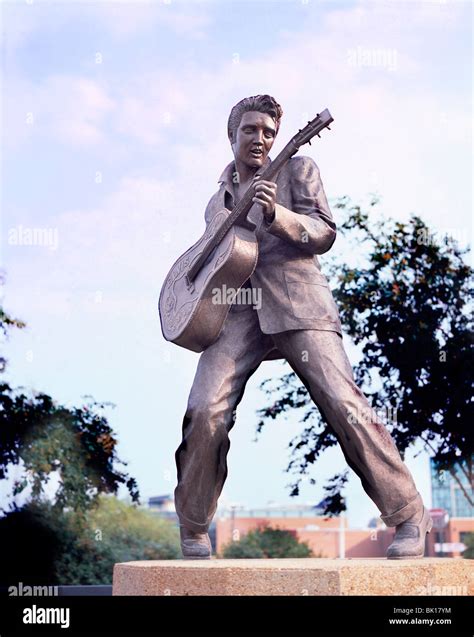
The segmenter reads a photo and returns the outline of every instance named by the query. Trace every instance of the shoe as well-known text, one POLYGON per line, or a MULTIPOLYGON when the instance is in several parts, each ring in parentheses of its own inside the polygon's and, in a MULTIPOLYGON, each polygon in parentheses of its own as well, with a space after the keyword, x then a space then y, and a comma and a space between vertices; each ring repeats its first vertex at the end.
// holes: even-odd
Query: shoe
POLYGON ((183 526, 180 526, 181 548, 183 558, 190 559, 211 559, 212 547, 208 533, 198 533, 190 530, 183 526))
POLYGON ((425 549, 425 542, 426 534, 430 532, 433 526, 433 522, 428 510, 424 507, 421 521, 417 524, 409 521, 404 522, 396 526, 396 532, 393 542, 389 545, 386 555, 387 559, 411 559, 424 557, 425 549))

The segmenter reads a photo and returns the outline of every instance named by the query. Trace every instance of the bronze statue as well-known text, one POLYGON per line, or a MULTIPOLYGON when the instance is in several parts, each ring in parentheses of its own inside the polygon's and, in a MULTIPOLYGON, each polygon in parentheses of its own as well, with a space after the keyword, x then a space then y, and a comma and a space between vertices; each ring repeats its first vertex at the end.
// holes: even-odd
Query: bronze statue
MULTIPOLYGON (((326 253, 335 242, 336 228, 325 194, 318 167, 312 158, 304 156, 291 157, 282 166, 273 182, 261 177, 271 163, 270 154, 284 111, 270 95, 257 95, 242 100, 232 108, 228 122, 228 135, 235 158, 224 170, 219 180, 220 186, 207 205, 205 217, 207 227, 223 209, 232 210, 252 187, 254 192, 249 220, 253 221, 258 245, 258 258, 255 269, 243 287, 230 295, 233 301, 218 338, 204 350, 200 357, 183 421, 182 441, 176 452, 178 482, 175 492, 176 509, 180 524, 182 553, 185 558, 208 559, 212 555, 208 532, 227 473, 226 457, 230 446, 229 433, 234 423, 234 412, 242 397, 247 381, 263 360, 285 358, 306 387, 312 399, 332 427, 348 464, 358 475, 365 491, 378 508, 386 525, 396 527, 395 537, 387 552, 387 557, 393 559, 424 557, 425 534, 432 529, 432 521, 413 480, 388 431, 372 410, 365 397, 354 381, 352 369, 344 349, 339 315, 326 278, 321 271, 317 255, 326 253)), ((222 294, 215 297, 218 304, 223 302, 222 294)))

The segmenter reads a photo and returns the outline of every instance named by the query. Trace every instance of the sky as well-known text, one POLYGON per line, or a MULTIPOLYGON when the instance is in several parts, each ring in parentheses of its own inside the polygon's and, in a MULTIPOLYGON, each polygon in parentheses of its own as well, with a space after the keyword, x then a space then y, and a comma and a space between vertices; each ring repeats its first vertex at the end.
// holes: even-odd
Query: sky
MULTIPOLYGON (((205 207, 232 155, 226 132, 229 111, 242 97, 269 92, 283 107, 284 115, 271 157, 275 157, 291 136, 318 112, 328 107, 335 121, 317 142, 298 151, 316 160, 330 203, 347 194, 355 202, 366 201, 370 193, 379 192, 382 201, 374 219, 384 215, 404 221, 416 212, 440 235, 449 234, 468 246, 472 238, 471 145, 471 3, 451 0, 394 2, 289 0, 244 1, 64 2, 19 1, 0 4, 2 44, 1 103, 1 264, 6 273, 3 307, 27 323, 27 329, 13 332, 6 346, 7 377, 13 384, 45 392, 69 406, 83 404, 85 395, 117 405, 107 413, 119 440, 118 454, 137 481, 143 498, 172 493, 176 485, 174 453, 181 439, 181 424, 199 356, 163 340, 156 306, 161 285, 172 263, 203 234, 205 207), (34 246, 25 237, 39 229, 34 246)), ((319 503, 325 480, 346 466, 340 448, 328 450, 311 473, 317 484, 304 483, 298 498, 289 498, 288 443, 302 428, 297 415, 268 424, 255 442, 256 410, 266 402, 258 384, 290 370, 285 363, 268 361, 250 379, 231 434, 229 474, 220 503, 260 507, 269 501, 285 504, 319 503)), ((347 492, 349 524, 360 528, 379 513, 352 472, 347 492)), ((431 505, 427 454, 419 447, 409 451, 406 460, 426 504, 431 505)), ((323 270, 331 258, 342 263, 355 255, 340 237, 329 254, 321 258, 323 270)), ((343 339, 353 365, 359 354, 347 335, 343 339)))

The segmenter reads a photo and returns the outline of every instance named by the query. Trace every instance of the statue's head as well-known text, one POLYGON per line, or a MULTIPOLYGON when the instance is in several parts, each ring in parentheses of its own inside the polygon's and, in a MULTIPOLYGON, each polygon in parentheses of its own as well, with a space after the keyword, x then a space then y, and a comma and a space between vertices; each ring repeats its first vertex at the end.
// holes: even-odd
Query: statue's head
POLYGON ((258 95, 243 99, 232 108, 228 121, 228 136, 236 159, 253 168, 259 168, 265 161, 277 135, 283 113, 281 106, 270 95, 258 95))

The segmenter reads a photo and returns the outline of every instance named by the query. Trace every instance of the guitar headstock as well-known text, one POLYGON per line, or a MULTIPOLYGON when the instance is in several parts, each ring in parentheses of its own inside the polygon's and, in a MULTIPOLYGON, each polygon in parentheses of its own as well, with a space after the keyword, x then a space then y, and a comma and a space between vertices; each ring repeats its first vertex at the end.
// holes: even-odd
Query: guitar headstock
POLYGON ((324 128, 328 128, 330 131, 329 124, 334 121, 328 109, 325 109, 312 120, 293 137, 292 141, 295 146, 299 147, 309 142, 314 136, 319 134, 324 128))

